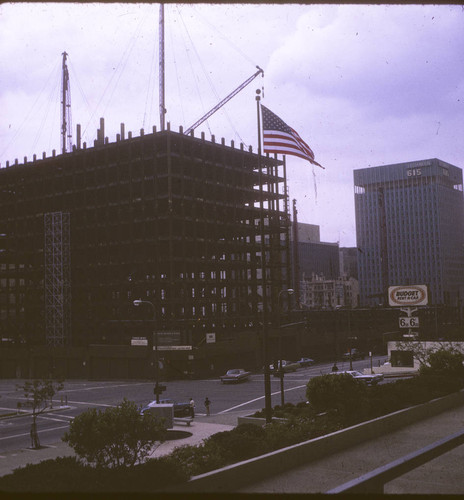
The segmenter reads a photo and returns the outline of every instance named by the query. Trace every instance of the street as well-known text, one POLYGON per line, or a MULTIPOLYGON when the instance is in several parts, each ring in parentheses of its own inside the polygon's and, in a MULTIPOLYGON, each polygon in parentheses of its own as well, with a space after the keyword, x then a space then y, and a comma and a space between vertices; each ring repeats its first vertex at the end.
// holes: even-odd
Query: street
MULTIPOLYGON (((155 399, 153 393, 154 381, 90 381, 70 380, 64 382, 64 389, 54 396, 53 403, 53 410, 38 416, 38 429, 41 445, 57 443, 66 431, 73 418, 82 412, 90 408, 104 409, 118 404, 125 398, 134 402, 140 407, 155 399)), ((264 407, 264 373, 253 373, 249 380, 238 384, 221 384, 218 378, 199 380, 181 380, 162 382, 168 389, 159 397, 183 401, 194 398, 197 414, 206 414, 203 402, 206 396, 211 400, 211 414, 225 413, 241 410, 248 410, 252 413, 264 407)), ((30 415, 0 419, 0 459, 3 452, 30 447, 30 433, 31 419, 30 415)), ((284 379, 285 401, 294 404, 306 400, 305 391, 307 382, 311 378, 331 371, 332 363, 325 363, 306 368, 300 368, 296 372, 286 373, 284 379)), ((18 401, 24 402, 24 395, 16 389, 17 384, 21 384, 22 380, 0 380, 0 415, 15 413, 18 401)), ((281 403, 280 379, 271 375, 272 407, 281 403)), ((353 361, 353 369, 361 370, 370 366, 370 359, 353 361)), ((384 361, 386 356, 373 357, 374 367, 384 361)), ((349 370, 349 362, 338 362, 339 370, 349 370)))

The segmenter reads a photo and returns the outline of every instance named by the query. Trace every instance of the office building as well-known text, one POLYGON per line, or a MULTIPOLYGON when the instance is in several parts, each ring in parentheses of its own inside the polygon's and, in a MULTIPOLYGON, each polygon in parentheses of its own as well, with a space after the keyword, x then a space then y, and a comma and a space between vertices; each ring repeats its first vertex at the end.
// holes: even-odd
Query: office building
POLYGON ((361 305, 372 306, 381 304, 388 306, 387 291, 389 286, 424 284, 428 286, 429 305, 459 306, 463 298, 464 280, 464 214, 462 169, 438 159, 423 160, 354 170, 354 187, 360 294, 361 305))

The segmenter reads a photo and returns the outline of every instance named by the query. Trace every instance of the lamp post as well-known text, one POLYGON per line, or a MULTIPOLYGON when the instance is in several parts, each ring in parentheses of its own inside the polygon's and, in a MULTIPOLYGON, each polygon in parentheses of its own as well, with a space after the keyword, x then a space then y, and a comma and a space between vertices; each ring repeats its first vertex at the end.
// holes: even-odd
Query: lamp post
MULTIPOLYGON (((156 398, 156 403, 159 404, 159 395, 161 391, 159 384, 159 371, 158 348, 158 333, 156 327, 155 328, 155 362, 155 387, 154 391, 156 398)), ((133 305, 138 307, 143 304, 147 304, 150 305, 153 311, 153 325, 155 326, 156 312, 155 306, 152 302, 139 299, 133 300, 133 305)), ((148 341, 148 347, 150 350, 150 357, 151 359, 152 346, 152 342, 148 341)))
MULTIPOLYGON (((282 337, 280 329, 281 327, 281 314, 280 299, 282 294, 286 292, 289 296, 294 293, 294 289, 289 288, 291 289, 281 290, 278 295, 278 306, 279 328, 279 358, 280 356, 279 365, 280 386, 281 396, 281 406, 284 406, 285 401, 284 394, 284 371, 282 365, 282 337)), ((274 366, 274 371, 278 368, 274 366)))
POLYGON ((348 339, 350 341, 349 348, 349 356, 350 368, 351 372, 353 370, 352 359, 352 342, 353 340, 357 340, 357 337, 349 336, 348 339))

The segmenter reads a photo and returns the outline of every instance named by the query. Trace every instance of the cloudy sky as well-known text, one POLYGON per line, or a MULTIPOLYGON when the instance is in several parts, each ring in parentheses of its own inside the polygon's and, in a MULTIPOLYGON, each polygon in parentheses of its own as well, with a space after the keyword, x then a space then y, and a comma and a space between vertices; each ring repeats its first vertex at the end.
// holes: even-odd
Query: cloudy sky
MULTIPOLYGON (((255 90, 264 89, 263 103, 302 135, 326 170, 322 170, 295 156, 286 158, 290 199, 297 199, 299 221, 321 226, 321 240, 352 246, 356 245, 353 188, 353 169, 436 157, 464 168, 464 11, 461 6, 445 5, 176 4, 165 4, 166 73, 166 118, 172 129, 187 128, 255 72, 258 64, 264 71, 264 78, 259 77, 194 132, 198 136, 203 130, 208 140, 211 135, 258 149, 255 90)), ((92 145, 101 116, 105 118, 105 135, 114 141, 122 123, 135 135, 159 125, 158 72, 158 4, 5 3, 0 5, 0 165, 44 152, 60 151, 60 97, 62 52, 67 51, 71 83, 73 135, 77 123, 81 124, 83 140, 92 145)))

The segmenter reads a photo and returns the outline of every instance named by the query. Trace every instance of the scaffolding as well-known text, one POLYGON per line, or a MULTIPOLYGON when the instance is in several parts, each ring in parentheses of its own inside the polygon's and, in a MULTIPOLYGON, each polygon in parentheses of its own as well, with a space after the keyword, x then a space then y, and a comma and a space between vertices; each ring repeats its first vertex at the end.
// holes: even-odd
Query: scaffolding
POLYGON ((70 256, 70 212, 54 212, 44 214, 44 233, 45 237, 44 248, 45 261, 44 278, 46 341, 47 345, 55 347, 69 344, 71 336, 71 282, 70 277, 71 273, 70 256))

